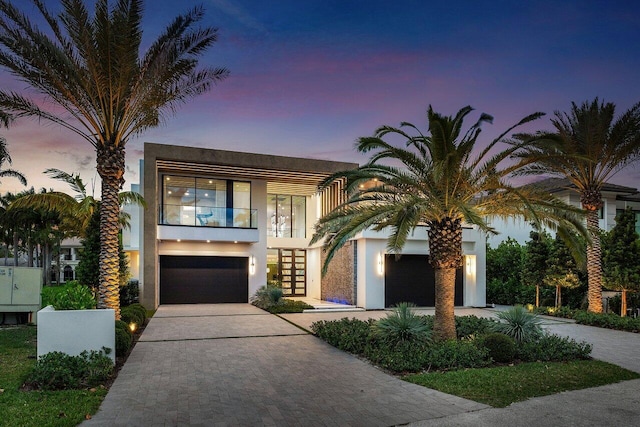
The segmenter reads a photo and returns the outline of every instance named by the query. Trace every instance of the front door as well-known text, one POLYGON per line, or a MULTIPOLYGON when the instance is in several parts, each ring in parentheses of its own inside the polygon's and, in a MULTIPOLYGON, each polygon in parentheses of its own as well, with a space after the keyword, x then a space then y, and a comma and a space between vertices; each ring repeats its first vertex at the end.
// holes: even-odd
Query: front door
POLYGON ((268 252, 268 270, 269 280, 276 280, 280 282, 285 296, 306 296, 306 250, 300 249, 270 249, 268 252))

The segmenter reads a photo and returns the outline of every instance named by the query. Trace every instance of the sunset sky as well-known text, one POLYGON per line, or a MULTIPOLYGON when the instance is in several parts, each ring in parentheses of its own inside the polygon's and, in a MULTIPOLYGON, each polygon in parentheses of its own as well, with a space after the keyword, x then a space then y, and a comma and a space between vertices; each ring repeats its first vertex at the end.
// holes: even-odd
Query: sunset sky
MULTIPOLYGON (((127 169, 125 189, 139 180, 138 165, 144 141, 262 153, 358 162, 366 160, 352 149, 355 138, 372 134, 379 125, 411 121, 426 130, 426 109, 430 103, 436 111, 450 115, 466 105, 495 116, 494 124, 485 126, 480 141, 487 141, 528 114, 539 110, 549 114, 527 130, 550 128, 549 117, 555 110, 568 111, 572 101, 580 103, 598 97, 616 104, 619 114, 640 101, 640 1, 460 1, 442 2, 420 1, 360 1, 146 0, 145 5, 145 47, 173 17, 197 4, 203 4, 207 12, 203 23, 220 28, 220 39, 202 60, 207 65, 228 67, 232 75, 209 93, 185 104, 167 124, 128 142, 127 148, 127 169)), ((26 174, 30 186, 63 189, 67 188, 41 174, 48 166, 81 174, 87 184, 95 177, 95 153, 90 145, 73 134, 50 125, 23 118, 0 132, 7 139, 14 168, 26 174)), ((633 170, 626 170, 611 181, 619 184, 640 187, 640 164, 633 170)), ((1 70, 0 86, 23 92, 26 86, 1 70)), ((14 179, 4 178, 0 184, 1 193, 23 189, 14 179)), ((47 0, 54 10, 59 1, 47 0)))

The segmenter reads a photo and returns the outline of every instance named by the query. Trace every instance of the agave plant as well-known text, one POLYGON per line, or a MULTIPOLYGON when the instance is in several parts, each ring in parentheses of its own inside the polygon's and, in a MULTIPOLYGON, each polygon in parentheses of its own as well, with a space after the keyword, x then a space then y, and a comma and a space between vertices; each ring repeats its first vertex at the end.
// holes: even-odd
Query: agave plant
POLYGON ((495 332, 502 333, 514 339, 517 343, 530 342, 544 334, 540 325, 541 320, 538 316, 530 313, 523 306, 515 306, 508 310, 497 314, 499 321, 492 325, 491 329, 495 332))
POLYGON ((379 320, 373 325, 373 332, 374 336, 392 345, 395 345, 401 342, 427 342, 431 340, 431 330, 426 317, 417 314, 411 309, 416 306, 411 303, 403 302, 397 304, 390 313, 387 314, 387 317, 379 320))
POLYGON ((268 309, 270 307, 278 305, 282 302, 283 292, 282 288, 278 286, 272 284, 268 284, 259 288, 251 299, 251 303, 257 307, 264 309, 268 309))

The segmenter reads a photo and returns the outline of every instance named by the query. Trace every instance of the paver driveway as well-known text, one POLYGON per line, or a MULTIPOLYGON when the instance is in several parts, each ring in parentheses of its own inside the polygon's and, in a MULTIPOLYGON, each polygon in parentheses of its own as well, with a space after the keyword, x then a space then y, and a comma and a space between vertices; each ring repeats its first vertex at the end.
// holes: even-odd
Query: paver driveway
POLYGON ((334 348, 286 321, 247 304, 161 306, 147 327, 118 376, 97 414, 84 424, 140 426, 153 425, 213 425, 388 426, 430 419, 482 409, 488 406, 404 382, 334 348))

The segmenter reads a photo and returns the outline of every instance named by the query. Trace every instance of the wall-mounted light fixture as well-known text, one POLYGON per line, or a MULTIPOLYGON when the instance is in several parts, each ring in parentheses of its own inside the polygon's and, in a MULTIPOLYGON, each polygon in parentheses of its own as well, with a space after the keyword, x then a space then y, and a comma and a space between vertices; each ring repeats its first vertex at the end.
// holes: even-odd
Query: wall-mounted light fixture
POLYGON ((465 258, 466 274, 470 276, 475 276, 476 272, 476 255, 466 255, 465 258))
POLYGON ((377 255, 377 274, 381 276, 384 275, 384 254, 381 252, 380 251, 377 255))
POLYGON ((254 275, 256 270, 255 262, 255 258, 254 256, 250 256, 249 259, 249 271, 250 275, 254 275))

